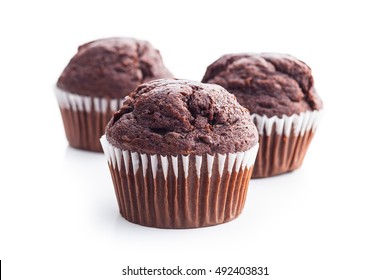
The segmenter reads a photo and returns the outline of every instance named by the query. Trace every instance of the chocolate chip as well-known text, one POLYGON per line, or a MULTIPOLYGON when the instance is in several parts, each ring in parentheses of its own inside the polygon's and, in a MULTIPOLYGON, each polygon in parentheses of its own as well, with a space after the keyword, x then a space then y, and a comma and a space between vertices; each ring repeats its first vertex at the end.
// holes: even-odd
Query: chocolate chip
POLYGON ((206 135, 199 135, 198 138, 199 140, 207 144, 213 143, 212 142, 212 140, 210 136, 206 135))

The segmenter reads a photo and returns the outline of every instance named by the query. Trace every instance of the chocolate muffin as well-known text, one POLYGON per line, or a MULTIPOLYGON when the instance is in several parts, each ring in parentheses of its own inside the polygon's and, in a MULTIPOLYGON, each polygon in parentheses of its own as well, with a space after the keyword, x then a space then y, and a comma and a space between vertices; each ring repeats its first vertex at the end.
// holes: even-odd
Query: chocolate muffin
POLYGON ((67 138, 70 145, 77 148, 95 151, 102 151, 99 139, 104 133, 105 128, 113 113, 119 109, 124 97, 138 86, 144 82, 156 79, 173 77, 164 65, 159 52, 148 42, 130 38, 109 38, 89 42, 79 47, 77 53, 70 61, 57 81, 56 93, 60 108, 67 138))
POLYGON ((214 225, 230 221, 239 215, 243 208, 258 146, 258 134, 247 110, 238 104, 235 97, 219 86, 203 84, 186 80, 162 79, 143 84, 130 94, 119 111, 115 113, 106 128, 106 134, 101 140, 103 148, 108 160, 121 215, 129 221, 146 226, 165 228, 190 228, 214 225))
POLYGON ((310 68, 303 62, 289 55, 265 53, 257 54, 245 53, 241 54, 229 54, 223 56, 208 67, 202 82, 220 85, 236 96, 239 103, 249 110, 258 129, 259 135, 259 149, 252 176, 255 178, 268 177, 294 170, 301 165, 319 121, 323 104, 314 87, 314 83, 310 68))

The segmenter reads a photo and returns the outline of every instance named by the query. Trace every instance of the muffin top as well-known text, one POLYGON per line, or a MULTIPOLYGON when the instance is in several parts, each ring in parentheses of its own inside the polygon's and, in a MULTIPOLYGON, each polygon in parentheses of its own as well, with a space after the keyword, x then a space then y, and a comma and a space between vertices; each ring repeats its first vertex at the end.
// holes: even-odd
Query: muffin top
POLYGON ((222 154, 239 152, 248 150, 258 142, 258 134, 256 128, 252 122, 248 110, 239 105, 235 97, 218 85, 204 84, 187 80, 167 79, 161 79, 142 84, 127 97, 121 109, 114 114, 106 129, 106 135, 108 142, 117 148, 144 153, 165 155, 212 154, 218 153, 222 154))
POLYGON ((322 108, 322 102, 315 89, 311 69, 303 62, 289 55, 266 53, 259 54, 243 53, 241 54, 229 54, 223 56, 208 67, 204 76, 201 82, 216 84, 220 85, 235 95, 240 104, 249 109, 250 112, 269 117, 276 116, 281 117, 285 115, 289 116, 310 110, 318 110, 322 108))
POLYGON ((108 38, 90 42, 80 46, 76 55, 70 61, 59 78, 57 84, 58 87, 66 91, 86 96, 118 98, 123 98, 143 82, 161 78, 169 78, 173 76, 164 65, 160 53, 149 42, 130 38, 108 38))

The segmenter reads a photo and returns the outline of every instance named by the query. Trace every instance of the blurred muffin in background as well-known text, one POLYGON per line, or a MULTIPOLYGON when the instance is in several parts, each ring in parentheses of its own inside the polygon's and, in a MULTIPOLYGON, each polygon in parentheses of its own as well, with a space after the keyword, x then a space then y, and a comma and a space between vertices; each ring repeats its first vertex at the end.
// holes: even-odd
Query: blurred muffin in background
POLYGON ((273 176, 294 170, 301 166, 308 147, 316 130, 322 112, 323 104, 314 87, 314 83, 310 68, 303 62, 290 55, 267 53, 257 54, 247 53, 229 54, 223 56, 209 66, 202 80, 203 83, 210 83, 220 85, 236 96, 239 103, 250 111, 253 120, 257 127, 259 134, 259 149, 253 172, 252 178, 259 178, 273 176))
POLYGON ((105 127, 115 111, 119 109, 125 96, 142 83, 156 79, 173 77, 170 72, 164 65, 160 53, 149 42, 130 38, 108 38, 90 42, 80 46, 77 53, 70 61, 59 78, 55 90, 62 116, 66 136, 71 147, 100 152, 102 151, 99 139, 104 133, 105 127))

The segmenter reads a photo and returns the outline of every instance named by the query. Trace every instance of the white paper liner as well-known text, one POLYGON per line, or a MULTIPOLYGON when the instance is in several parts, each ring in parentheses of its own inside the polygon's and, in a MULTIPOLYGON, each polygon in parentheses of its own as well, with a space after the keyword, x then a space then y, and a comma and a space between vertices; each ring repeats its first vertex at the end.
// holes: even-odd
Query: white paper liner
POLYGON ((99 139, 105 133, 105 129, 114 112, 116 112, 122 106, 123 99, 97 98, 70 93, 55 86, 55 92, 59 105, 63 121, 66 136, 70 145, 73 147, 98 152, 102 152, 102 148, 99 139))
POLYGON ((118 149, 109 144, 105 136, 100 139, 109 166, 120 213, 128 221, 146 226, 165 228, 192 228, 208 226, 224 223, 236 218, 244 209, 248 186, 258 148, 258 144, 246 152, 209 155, 189 155, 165 156, 157 154, 145 154, 118 149))
POLYGON ((58 103, 61 108, 69 109, 75 111, 84 111, 89 112, 94 111, 98 112, 117 111, 121 106, 124 100, 125 99, 105 98, 100 98, 96 97, 84 96, 72 93, 67 92, 55 86, 55 92, 58 103))
POLYGON ((302 135, 307 131, 313 130, 314 131, 317 127, 323 115, 323 110, 315 110, 313 111, 308 111, 298 114, 300 115, 294 114, 292 116, 288 116, 284 115, 280 118, 276 116, 271 117, 267 117, 266 115, 261 116, 257 114, 251 114, 252 120, 256 125, 259 133, 262 136, 265 132, 268 137, 271 133, 274 126, 275 130, 278 135, 284 134, 286 136, 290 136, 292 130, 295 136, 302 135))
MULTIPOLYGON (((221 176, 226 163, 227 165, 227 171, 231 173, 234 165, 236 173, 241 169, 249 168, 253 166, 254 164, 259 146, 257 143, 254 147, 244 152, 212 155, 207 154, 207 160, 208 176, 211 177, 215 159, 217 162, 219 175, 221 176)), ((132 170, 131 172, 126 162, 130 159, 129 155, 129 151, 119 149, 111 145, 107 140, 105 135, 103 135, 100 140, 104 153, 109 164, 120 171, 122 167, 122 157, 124 158, 126 173, 133 172, 135 175, 139 168, 142 167, 142 171, 145 177, 148 166, 148 158, 147 154, 143 154, 136 152, 131 152, 132 170)), ((156 178, 158 162, 158 157, 161 161, 162 169, 165 178, 167 177, 168 163, 168 159, 170 158, 172 162, 175 177, 178 178, 179 162, 180 157, 183 165, 184 174, 186 179, 188 177, 189 163, 189 155, 168 156, 170 155, 165 156, 156 154, 150 156, 153 177, 156 178)), ((200 176, 200 171, 203 163, 202 156, 196 156, 195 166, 196 168, 198 179, 200 176)))
POLYGON ((300 167, 303 161, 309 145, 323 114, 323 110, 308 111, 300 114, 295 114, 289 117, 284 115, 282 118, 275 117, 260 116, 256 114, 252 114, 252 118, 258 130, 260 147, 258 153, 253 169, 252 178, 263 178, 285 173, 296 169, 300 167))

